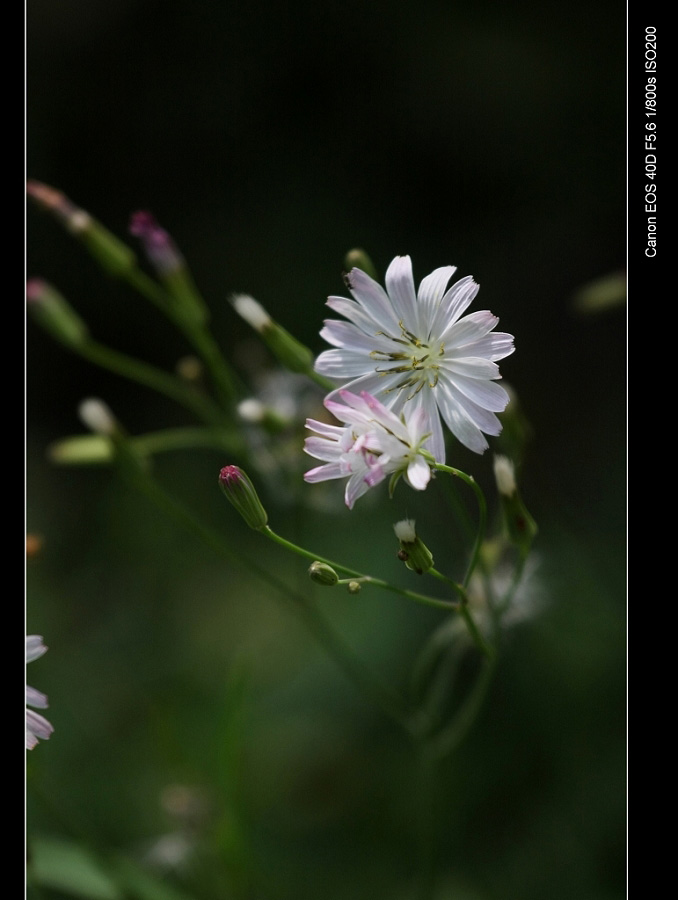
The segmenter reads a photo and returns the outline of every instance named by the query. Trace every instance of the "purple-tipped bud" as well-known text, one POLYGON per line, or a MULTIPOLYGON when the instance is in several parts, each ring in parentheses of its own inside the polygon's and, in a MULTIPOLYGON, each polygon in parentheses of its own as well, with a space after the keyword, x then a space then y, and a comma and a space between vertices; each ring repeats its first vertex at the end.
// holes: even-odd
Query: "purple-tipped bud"
POLYGON ((132 216, 130 221, 129 230, 132 235, 139 238, 151 263, 162 277, 184 267, 184 260, 171 237, 157 222, 154 216, 149 211, 136 211, 132 216))
POLYGON ((219 477, 219 484, 222 491, 231 504, 237 509, 249 527, 259 531, 266 527, 268 519, 266 512, 249 477, 238 466, 230 465, 221 469, 219 477))

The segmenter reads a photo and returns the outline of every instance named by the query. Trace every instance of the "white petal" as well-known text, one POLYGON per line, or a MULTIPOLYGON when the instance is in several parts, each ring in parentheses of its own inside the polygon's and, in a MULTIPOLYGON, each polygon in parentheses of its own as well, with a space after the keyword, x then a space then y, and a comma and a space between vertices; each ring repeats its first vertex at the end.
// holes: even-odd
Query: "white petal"
POLYGON ((510 398, 504 388, 494 382, 475 379, 459 375, 455 375, 450 379, 456 388, 474 403, 486 410, 494 412, 503 412, 510 398))
POLYGON ((441 379, 441 383, 448 398, 474 425, 487 434, 497 435, 502 431, 502 426, 496 415, 475 402, 460 391, 454 382, 441 379))
POLYGON ((471 276, 466 276, 451 286, 443 298, 431 325, 431 334, 435 337, 440 337, 452 327, 471 303, 479 291, 479 287, 471 276))
POLYGON ((406 404, 403 410, 405 417, 406 427, 411 439, 411 446, 418 446, 425 434, 431 435, 431 427, 428 414, 423 405, 420 405, 412 411, 409 411, 409 404, 406 404))
POLYGON ((393 305, 398 321, 402 321, 406 328, 411 331, 416 332, 419 327, 419 323, 411 260, 409 256, 404 256, 393 259, 386 272, 385 279, 386 288, 393 305))
POLYGON ((336 312, 344 316, 360 328, 365 334, 375 335, 383 328, 358 302, 345 298, 332 296, 327 299, 326 305, 336 312))
POLYGON ((456 270, 456 266, 445 266, 435 270, 421 281, 418 293, 419 319, 419 337, 428 337, 428 331, 433 321, 434 316, 439 307, 445 292, 446 286, 456 270))
POLYGON ((439 337, 445 344, 445 355, 447 356, 450 352, 484 336, 492 330, 499 320, 490 311, 482 310, 471 314, 445 329, 439 337))
POLYGON ((48 649, 43 643, 43 638, 39 635, 28 635, 26 638, 26 663, 32 662, 42 656, 48 649))
POLYGON ((429 429, 431 432, 431 436, 426 443, 426 448, 433 456, 437 462, 444 463, 446 458, 445 441, 439 412, 436 400, 436 394, 438 387, 435 389, 425 388, 417 396, 420 398, 419 403, 426 413, 429 423, 429 429))
POLYGON ((365 310, 376 322, 381 323, 384 330, 398 334, 400 331, 397 317, 393 310, 393 306, 384 288, 360 269, 355 268, 350 271, 346 277, 352 296, 362 305, 365 310))
POLYGON ((476 357, 466 356, 445 358, 440 362, 440 366, 453 377, 460 376, 473 379, 488 381, 500 378, 499 368, 492 360, 476 357))
POLYGON ((26 709, 26 749, 33 749, 40 739, 46 740, 50 737, 54 730, 53 726, 41 715, 30 710, 26 709))
POLYGON ((465 345, 464 350, 470 356, 477 357, 481 357, 495 361, 502 359, 510 355, 515 351, 513 335, 497 332, 493 332, 469 344, 465 345))
POLYGON ((326 320, 320 334, 323 339, 337 347, 357 351, 365 354, 368 358, 364 364, 369 364, 369 353, 379 350, 387 354, 393 349, 393 342, 381 335, 367 335, 354 324, 335 320, 326 320))
POLYGON ((332 440, 338 441, 343 433, 344 429, 340 426, 333 425, 313 419, 309 418, 306 421, 305 427, 315 432, 332 440))
POLYGON ((441 379, 435 389, 438 406, 446 423, 452 432, 462 444, 477 453, 483 453, 489 446, 480 429, 468 415, 453 393, 450 386, 441 379))
POLYGON ((36 708, 44 709, 48 708, 48 697, 41 692, 27 685, 26 686, 26 702, 27 704, 36 708))
POLYGON ((407 480, 412 487, 417 490, 424 490, 428 484, 431 476, 430 468, 422 456, 417 456, 409 465, 407 469, 407 480))
POLYGON ((305 481, 309 483, 314 483, 346 477, 340 462, 332 463, 309 470, 303 476, 305 481))
POLYGON ((347 483, 345 491, 345 502, 348 508, 352 509, 357 499, 366 493, 369 487, 364 478, 364 473, 360 473, 352 476, 347 483))
POLYGON ((331 378, 342 379, 350 379, 364 375, 366 371, 375 366, 367 354, 343 349, 333 349, 335 350, 324 351, 317 357, 314 368, 316 372, 331 378))
MULTIPOLYGON (((357 393, 365 391, 378 399, 389 408, 394 408, 394 402, 399 393, 391 390, 402 378, 402 373, 388 374, 370 372, 345 384, 342 388, 338 388, 331 392, 326 399, 338 401, 340 390, 345 389, 357 393)), ((327 353, 340 352, 342 351, 325 351, 327 353)))

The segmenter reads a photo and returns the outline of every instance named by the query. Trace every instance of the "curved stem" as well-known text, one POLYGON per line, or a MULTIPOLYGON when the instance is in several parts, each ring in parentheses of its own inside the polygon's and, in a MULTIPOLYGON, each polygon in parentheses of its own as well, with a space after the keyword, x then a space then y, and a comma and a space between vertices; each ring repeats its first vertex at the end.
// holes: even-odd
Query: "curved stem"
POLYGON ((490 658, 494 652, 482 636, 468 609, 468 596, 466 590, 447 576, 432 568, 428 573, 450 585, 458 594, 461 598, 461 602, 459 606, 459 611, 465 623, 471 637, 478 648, 486 657, 490 658))
POLYGON ((471 487, 476 495, 479 508, 479 519, 478 528, 470 560, 462 584, 465 589, 467 587, 471 576, 479 560, 480 551, 485 534, 487 519, 487 507, 483 492, 473 478, 460 470, 448 466, 437 462, 435 465, 436 469, 458 477, 471 487))
POLYGON ((491 658, 486 660, 483 668, 473 689, 451 722, 432 740, 430 745, 432 753, 436 758, 440 759, 454 751, 461 743, 468 733, 475 722, 481 709, 496 668, 496 654, 491 658))
POLYGON ((308 559, 321 562, 358 580, 402 595, 420 604, 432 607, 456 611, 460 609, 460 604, 453 601, 448 601, 435 598, 404 589, 383 580, 365 574, 302 548, 275 533, 268 525, 267 526, 260 531, 275 542, 289 550, 308 559))
POLYGON ((353 683, 378 706, 390 718, 412 736, 418 735, 424 727, 422 714, 409 708, 397 692, 381 682, 340 638, 315 606, 304 596, 298 593, 255 561, 232 549, 225 538, 202 522, 177 500, 166 492, 138 463, 123 441, 116 446, 118 460, 122 471, 137 488, 160 509, 185 528, 194 534, 218 554, 232 563, 254 573, 295 605, 309 630, 353 683))

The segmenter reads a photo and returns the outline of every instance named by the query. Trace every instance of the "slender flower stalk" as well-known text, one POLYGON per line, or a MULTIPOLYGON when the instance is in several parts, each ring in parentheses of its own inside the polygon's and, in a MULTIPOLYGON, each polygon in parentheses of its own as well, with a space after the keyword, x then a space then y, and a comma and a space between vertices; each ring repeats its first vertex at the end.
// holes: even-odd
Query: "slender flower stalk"
POLYGON ((459 611, 461 605, 455 601, 434 598, 423 594, 405 589, 381 579, 365 574, 307 550, 282 537, 268 526, 261 531, 273 541, 286 549, 303 557, 325 565, 346 574, 354 581, 375 586, 401 595, 419 604, 435 608, 453 611, 459 611))
POLYGON ((456 267, 441 267, 423 279, 416 293, 410 256, 395 257, 385 275, 386 290, 360 268, 353 268, 345 278, 353 299, 331 296, 326 304, 349 321, 326 320, 320 335, 337 349, 322 352, 316 361, 316 372, 339 381, 352 392, 367 391, 399 414, 407 407, 425 410, 432 426, 430 449, 437 462, 445 462, 445 445, 440 416, 460 442, 475 452, 482 453, 489 447, 483 433, 498 436, 502 426, 495 413, 505 410, 510 396, 496 382, 500 377, 497 361, 514 352, 512 335, 493 331, 499 319, 487 310, 461 317, 480 289, 469 275, 446 289, 456 267))
POLYGON ((467 588, 471 577, 480 559, 480 553, 486 530, 487 518, 487 504, 482 490, 474 479, 462 471, 446 465, 439 463, 435 465, 436 470, 448 473, 457 477, 464 481, 475 493, 479 509, 479 519, 478 526, 471 556, 462 584, 463 588, 467 588))

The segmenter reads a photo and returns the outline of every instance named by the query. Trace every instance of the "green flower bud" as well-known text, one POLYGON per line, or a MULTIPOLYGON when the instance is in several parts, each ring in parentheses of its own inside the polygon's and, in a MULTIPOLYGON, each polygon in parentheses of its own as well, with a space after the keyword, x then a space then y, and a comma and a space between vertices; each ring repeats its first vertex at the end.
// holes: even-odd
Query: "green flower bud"
POLYGON ((414 520, 402 520, 394 525, 394 530, 401 546, 397 557, 406 563, 407 568, 421 575, 429 571, 434 565, 433 557, 430 551, 416 534, 414 520))
POLYGON ((308 573, 311 580, 320 585, 325 586, 335 586, 339 580, 337 573, 332 567, 319 561, 314 561, 309 568, 308 573))
POLYGON ((27 192, 40 208, 51 213, 78 239, 84 244, 92 256, 111 274, 116 276, 133 268, 136 264, 136 257, 132 250, 83 210, 77 207, 61 192, 49 186, 36 181, 28 181, 27 192))
POLYGON ((349 271, 353 268, 358 268, 377 281, 378 277, 376 269, 367 253, 361 248, 353 248, 347 252, 344 262, 346 270, 349 271))
POLYGON ((350 581, 347 587, 349 593, 353 595, 358 594, 361 590, 361 584, 356 581, 350 581))
POLYGON ((237 466, 230 465, 221 469, 219 477, 219 486, 226 497, 239 512, 249 527, 259 531, 266 527, 268 519, 267 514, 249 477, 237 466))
POLYGON ((230 299, 237 313, 257 331, 268 348, 283 366, 293 372, 305 374, 309 373, 312 369, 314 358, 312 351, 302 344, 285 329, 272 319, 264 308, 253 298, 247 295, 235 295, 230 299))
POLYGON ((525 506, 519 493, 515 479, 515 473, 513 463, 505 456, 496 456, 494 462, 494 470, 507 532, 509 540, 519 549, 522 556, 526 556, 538 531, 537 525, 525 506))
POLYGON ((69 347, 77 348, 83 345, 88 338, 88 327, 61 294, 50 285, 40 279, 35 278, 28 281, 26 287, 27 307, 30 313, 37 323, 47 331, 57 340, 69 347))

